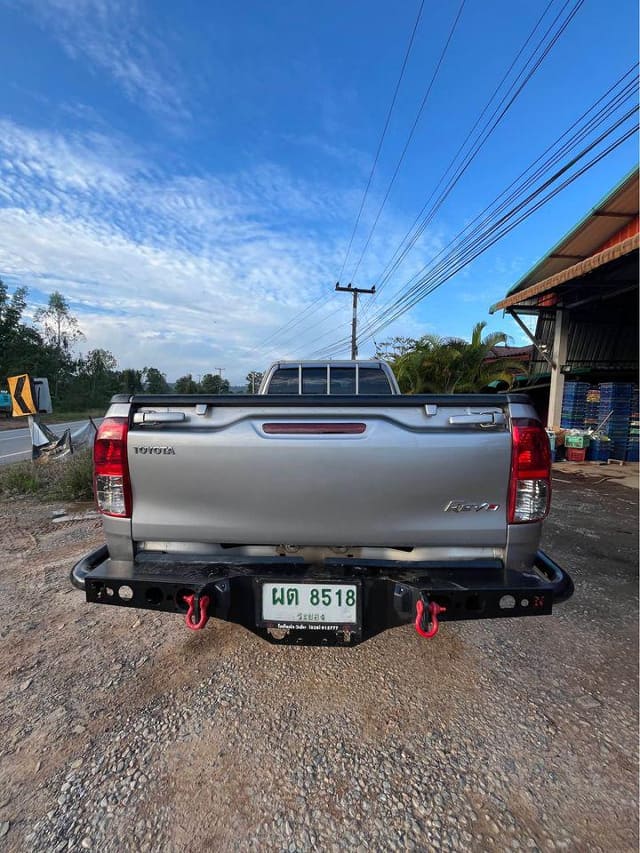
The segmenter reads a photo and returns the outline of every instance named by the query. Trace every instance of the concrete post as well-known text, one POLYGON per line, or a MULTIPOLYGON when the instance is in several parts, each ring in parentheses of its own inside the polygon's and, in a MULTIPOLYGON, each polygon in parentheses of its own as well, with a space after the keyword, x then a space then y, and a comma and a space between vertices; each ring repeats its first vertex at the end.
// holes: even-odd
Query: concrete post
POLYGON ((562 365, 566 363, 568 338, 568 315, 560 308, 556 310, 555 317, 552 357, 554 365, 551 371, 551 381, 547 427, 560 426, 565 377, 561 370, 562 365))

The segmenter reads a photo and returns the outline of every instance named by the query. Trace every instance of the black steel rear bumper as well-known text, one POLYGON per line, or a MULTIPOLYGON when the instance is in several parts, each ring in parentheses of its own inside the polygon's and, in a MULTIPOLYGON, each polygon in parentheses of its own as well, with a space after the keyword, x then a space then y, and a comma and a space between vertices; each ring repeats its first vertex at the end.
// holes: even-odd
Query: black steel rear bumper
POLYGON ((454 565, 443 563, 402 563, 383 561, 328 560, 321 566, 311 566, 298 559, 235 560, 215 563, 188 559, 178 561, 168 555, 141 555, 133 565, 111 562, 106 545, 83 557, 71 571, 71 583, 84 591, 89 602, 185 614, 187 607, 183 597, 192 594, 209 597, 208 616, 237 623, 272 642, 312 645, 355 645, 383 631, 415 620, 417 601, 434 602, 447 608, 439 620, 443 622, 474 619, 550 615, 553 605, 566 600, 573 594, 574 586, 569 575, 540 550, 537 554, 532 571, 524 573, 505 569, 499 560, 462 561, 454 565), (359 618, 357 627, 333 626, 329 632, 310 626, 282 629, 261 619, 261 583, 268 580, 286 583, 348 583, 357 585, 359 592, 359 618))

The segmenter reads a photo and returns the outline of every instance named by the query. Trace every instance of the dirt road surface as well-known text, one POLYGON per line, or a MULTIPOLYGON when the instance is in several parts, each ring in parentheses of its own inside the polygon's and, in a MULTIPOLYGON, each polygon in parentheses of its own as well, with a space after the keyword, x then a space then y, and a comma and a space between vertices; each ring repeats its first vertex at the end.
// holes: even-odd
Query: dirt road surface
POLYGON ((555 485, 554 506, 545 534, 545 549, 574 575, 577 594, 551 617, 444 625, 436 640, 423 641, 411 627, 396 629, 352 650, 272 647, 238 627, 213 621, 199 634, 188 633, 178 616, 92 605, 68 584, 71 563, 102 540, 99 521, 91 516, 54 523, 51 507, 24 500, 0 504, 0 848, 12 851, 115 851, 498 850, 637 851, 637 490, 563 474, 555 485))

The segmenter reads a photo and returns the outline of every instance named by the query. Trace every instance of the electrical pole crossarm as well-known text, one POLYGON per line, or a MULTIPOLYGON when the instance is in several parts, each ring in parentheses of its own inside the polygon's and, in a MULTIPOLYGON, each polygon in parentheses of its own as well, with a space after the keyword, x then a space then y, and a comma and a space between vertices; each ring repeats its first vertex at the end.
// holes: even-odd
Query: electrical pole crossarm
POLYGON ((371 289, 358 288, 354 288, 351 283, 347 286, 341 286, 338 281, 335 286, 335 290, 338 291, 357 293, 373 294, 377 291, 374 285, 371 289))

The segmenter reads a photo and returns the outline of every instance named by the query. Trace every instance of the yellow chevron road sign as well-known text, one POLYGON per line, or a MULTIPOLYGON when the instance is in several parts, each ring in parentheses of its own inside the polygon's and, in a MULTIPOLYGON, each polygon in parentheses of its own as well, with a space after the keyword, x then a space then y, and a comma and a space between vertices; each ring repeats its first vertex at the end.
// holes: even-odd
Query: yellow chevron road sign
POLYGON ((35 403, 35 396, 33 390, 32 382, 28 374, 21 375, 8 378, 9 389, 12 400, 12 417, 18 417, 36 414, 37 410, 35 403))

